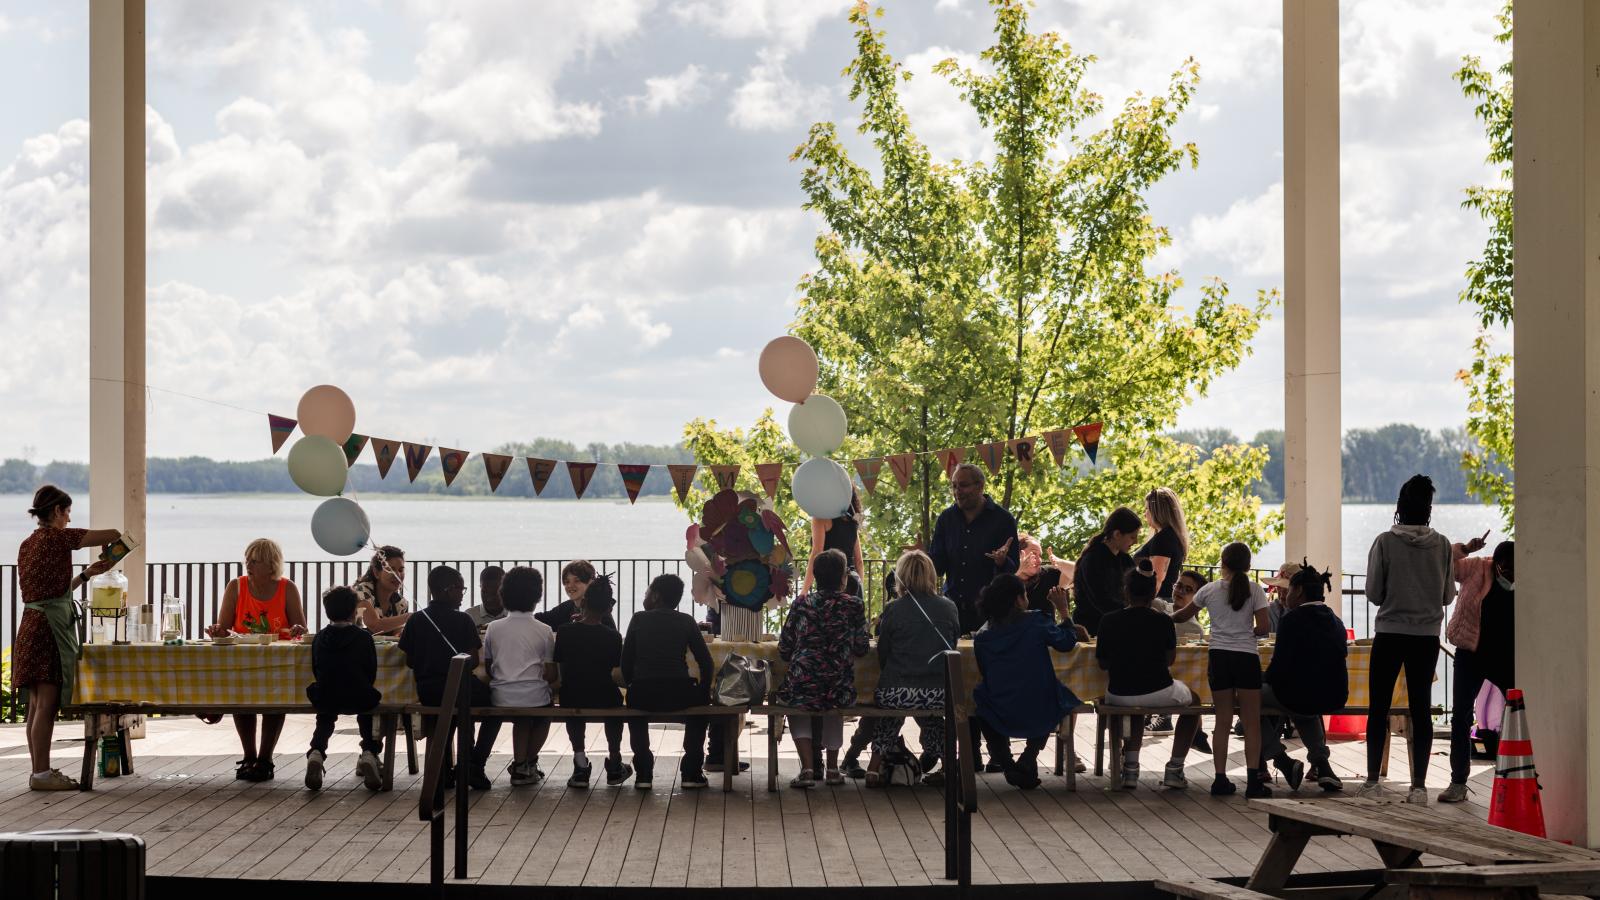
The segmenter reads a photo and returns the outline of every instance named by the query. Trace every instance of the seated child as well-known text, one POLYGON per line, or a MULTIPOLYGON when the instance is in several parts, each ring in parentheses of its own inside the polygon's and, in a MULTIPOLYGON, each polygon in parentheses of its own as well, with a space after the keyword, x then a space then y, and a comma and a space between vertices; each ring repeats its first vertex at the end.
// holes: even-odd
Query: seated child
MULTIPOLYGON (((623 707, 623 697, 613 674, 621 660, 623 638, 617 630, 605 624, 616 604, 609 576, 599 576, 588 584, 578 615, 562 628, 557 637, 554 659, 560 669, 560 702, 562 706, 597 709, 623 707)), ((603 722, 608 751, 605 766, 608 786, 622 785, 633 775, 632 767, 622 762, 621 750, 624 722, 620 719, 610 719, 603 722)), ((588 788, 592 767, 584 755, 582 767, 575 765, 568 787, 588 788)))
MULTIPOLYGON (((1171 618, 1153 608, 1158 586, 1152 563, 1142 558, 1125 579, 1126 608, 1104 614, 1097 637, 1096 660, 1108 673, 1108 686, 1104 701, 1109 705, 1155 707, 1185 707, 1195 702, 1193 692, 1183 683, 1172 678, 1169 670, 1176 657, 1176 629, 1171 618)), ((1162 785, 1176 790, 1188 787, 1183 763, 1200 725, 1199 716, 1185 715, 1177 723, 1172 755, 1165 767, 1162 785)), ((1122 775, 1124 789, 1136 788, 1139 775, 1139 755, 1145 724, 1143 719, 1132 720, 1132 734, 1125 745, 1122 775)))
POLYGON ((328 743, 340 714, 355 714, 361 738, 361 752, 355 769, 368 789, 376 791, 383 787, 377 756, 383 743, 375 734, 373 717, 369 712, 383 699, 375 687, 377 660, 374 641, 369 632, 356 626, 355 619, 358 597, 350 587, 335 587, 324 593, 322 602, 330 624, 317 634, 312 643, 312 667, 315 681, 305 689, 316 712, 316 722, 307 756, 305 786, 314 792, 322 787, 328 743))
MULTIPOLYGON (((507 615, 488 624, 484 639, 484 659, 490 674, 491 703, 496 706, 544 707, 553 705, 551 683, 556 677, 554 631, 547 625, 535 619, 532 612, 542 593, 542 575, 537 569, 519 566, 506 573, 499 589, 507 615)), ((513 762, 510 768, 512 787, 536 784, 544 777, 537 766, 538 757, 549 731, 550 719, 517 719, 514 725, 513 762)))

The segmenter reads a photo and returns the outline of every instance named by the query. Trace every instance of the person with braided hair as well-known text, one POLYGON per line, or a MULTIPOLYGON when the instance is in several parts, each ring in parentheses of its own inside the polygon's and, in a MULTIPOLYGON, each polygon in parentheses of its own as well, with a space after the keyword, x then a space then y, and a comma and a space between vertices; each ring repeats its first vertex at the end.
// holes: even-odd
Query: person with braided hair
MULTIPOLYGON (((623 639, 616 628, 608 624, 616 601, 610 575, 600 574, 587 583, 575 616, 556 632, 555 661, 560 667, 560 702, 563 707, 614 708, 623 706, 623 698, 613 676, 613 671, 621 662, 623 639)), ((569 788, 583 789, 589 788, 593 767, 586 754, 587 732, 585 721, 568 720, 566 729, 574 754, 573 772, 567 783, 569 788)), ((618 718, 602 723, 607 742, 606 772, 607 784, 613 787, 622 784, 633 774, 632 768, 621 761, 621 750, 624 722, 618 718)))
POLYGON ((1291 791, 1297 791, 1308 773, 1306 765, 1290 757, 1281 739, 1283 716, 1289 716, 1306 748, 1310 774, 1324 791, 1339 791, 1343 786, 1330 764, 1322 717, 1343 708, 1348 699, 1346 626, 1324 600, 1331 587, 1331 574, 1303 563, 1291 578, 1283 598, 1286 609, 1280 622, 1272 659, 1263 676, 1260 770, 1270 761, 1277 767, 1291 791))

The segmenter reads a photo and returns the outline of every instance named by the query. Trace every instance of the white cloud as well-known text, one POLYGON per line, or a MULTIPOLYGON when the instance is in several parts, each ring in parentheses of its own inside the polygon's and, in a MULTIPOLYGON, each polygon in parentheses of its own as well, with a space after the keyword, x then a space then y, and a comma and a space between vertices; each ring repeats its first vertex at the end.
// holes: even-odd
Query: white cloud
POLYGON ((1197 214, 1174 242, 1182 257, 1172 264, 1178 264, 1184 258, 1202 255, 1221 261, 1230 270, 1244 275, 1281 280, 1283 270, 1284 210, 1283 182, 1278 181, 1257 197, 1234 201, 1221 215, 1197 214))
POLYGON ((643 111, 651 115, 657 115, 665 110, 690 106, 703 100, 709 95, 708 78, 705 68, 696 64, 690 64, 676 74, 646 78, 644 94, 627 97, 625 103, 634 111, 643 111))
POLYGON ((760 61, 750 69, 747 79, 734 93, 728 118, 729 123, 740 129, 751 131, 780 131, 792 129, 825 113, 827 109, 829 88, 818 85, 807 85, 792 78, 785 69, 786 54, 780 51, 764 50, 760 55, 760 61))
POLYGON ((0 13, 0 36, 4 36, 14 28, 7 17, 0 13))
POLYGON ((902 60, 903 68, 913 77, 900 85, 901 101, 917 135, 937 158, 971 161, 993 157, 994 146, 989 134, 983 129, 970 105, 964 101, 946 77, 933 72, 933 66, 952 57, 962 69, 988 72, 991 68, 983 63, 975 52, 957 50, 942 46, 934 46, 909 55, 902 60))
POLYGON ((792 0, 694 0, 685 3, 680 1, 672 7, 673 14, 683 21, 704 28, 721 37, 739 39, 757 39, 782 48, 797 49, 804 47, 819 24, 829 19, 842 20, 852 0, 805 0, 799 3, 792 0))

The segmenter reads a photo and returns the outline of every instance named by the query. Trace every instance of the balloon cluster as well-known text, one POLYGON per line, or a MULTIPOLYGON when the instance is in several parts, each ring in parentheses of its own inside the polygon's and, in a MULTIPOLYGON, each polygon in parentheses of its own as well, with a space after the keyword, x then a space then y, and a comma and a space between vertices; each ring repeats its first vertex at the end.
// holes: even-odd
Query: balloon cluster
POLYGON ((701 520, 688 527, 686 561, 694 572, 711 580, 721 592, 724 601, 747 610, 759 610, 772 598, 785 598, 789 594, 793 573, 792 558, 782 521, 768 501, 752 493, 721 490, 703 505, 701 520))
POLYGON ((827 457, 842 445, 847 432, 847 420, 842 407, 831 397, 814 393, 820 370, 818 359, 814 351, 804 340, 791 336, 782 336, 768 343, 760 355, 759 370, 762 381, 775 396, 795 404, 788 417, 788 432, 795 445, 811 457, 795 470, 791 480, 791 489, 798 505, 814 519, 832 519, 842 514, 850 507, 853 490, 852 479, 843 466, 827 457))
POLYGON ((308 390, 299 401, 297 413, 298 423, 304 435, 291 448, 288 458, 288 468, 291 478, 300 489, 311 495, 329 498, 318 506, 311 519, 312 536, 320 548, 333 555, 348 556, 361 551, 369 542, 371 529, 367 515, 355 501, 340 496, 346 484, 350 464, 343 447, 353 433, 356 417, 354 405, 346 393, 334 385, 319 385, 308 390))

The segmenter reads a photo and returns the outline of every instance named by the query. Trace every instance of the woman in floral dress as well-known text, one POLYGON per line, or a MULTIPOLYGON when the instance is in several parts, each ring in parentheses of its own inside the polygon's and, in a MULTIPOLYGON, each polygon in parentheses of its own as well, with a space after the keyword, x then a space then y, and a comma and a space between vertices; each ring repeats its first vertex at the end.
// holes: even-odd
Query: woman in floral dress
MULTIPOLYGON (((845 555, 836 549, 823 552, 811 564, 816 591, 799 599, 788 612, 780 637, 779 652, 787 664, 787 674, 776 695, 778 704, 820 713, 855 705, 854 660, 870 651, 863 600, 847 592, 849 565, 845 555)), ((826 784, 833 785, 845 783, 838 766, 838 751, 843 742, 843 722, 840 716, 790 716, 788 721, 802 764, 806 766, 790 783, 792 788, 812 788, 816 775, 809 766, 814 758, 813 740, 820 740, 827 754, 826 784)))

